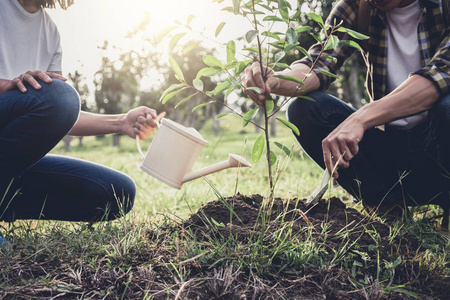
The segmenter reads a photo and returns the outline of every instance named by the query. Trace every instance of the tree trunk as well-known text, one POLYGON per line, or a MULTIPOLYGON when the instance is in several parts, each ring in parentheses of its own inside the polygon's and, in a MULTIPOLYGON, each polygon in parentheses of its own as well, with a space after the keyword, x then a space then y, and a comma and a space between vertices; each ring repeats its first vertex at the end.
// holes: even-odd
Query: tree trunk
POLYGON ((112 142, 113 146, 118 147, 120 146, 120 135, 118 134, 113 134, 112 137, 112 142))
POLYGON ((79 141, 78 146, 81 147, 83 146, 83 141, 82 143, 83 137, 81 136, 79 137, 78 138, 79 141))
POLYGON ((63 139, 64 143, 64 148, 66 152, 70 152, 71 150, 71 146, 70 144, 73 138, 74 137, 66 135, 63 139))

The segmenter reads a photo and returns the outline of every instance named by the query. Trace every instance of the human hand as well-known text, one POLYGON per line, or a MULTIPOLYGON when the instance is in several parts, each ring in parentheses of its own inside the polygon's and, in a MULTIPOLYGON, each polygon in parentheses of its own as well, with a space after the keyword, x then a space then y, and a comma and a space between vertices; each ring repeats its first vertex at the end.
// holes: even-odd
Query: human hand
POLYGON ((244 87, 244 93, 250 97, 259 107, 264 107, 265 95, 272 93, 274 87, 276 87, 279 83, 279 79, 273 76, 274 72, 269 68, 265 66, 261 66, 260 62, 254 62, 244 70, 245 74, 241 77, 241 81, 244 87), (260 94, 255 91, 246 89, 250 87, 257 87, 262 90, 260 94), (264 78, 266 79, 264 82, 264 78))
POLYGON ((122 127, 122 132, 135 139, 137 135, 142 140, 144 140, 150 136, 156 127, 158 122, 167 114, 163 112, 157 115, 155 110, 144 106, 143 106, 130 110, 126 115, 122 127))
POLYGON ((26 83, 30 84, 33 88, 37 90, 41 89, 41 85, 37 82, 40 80, 46 83, 51 83, 53 78, 65 81, 68 79, 58 73, 52 72, 45 72, 37 70, 35 71, 28 71, 20 75, 9 82, 9 86, 7 86, 5 91, 11 90, 14 88, 19 88, 23 93, 27 93, 26 83))
POLYGON ((364 128, 355 118, 349 117, 327 136, 322 142, 322 147, 325 166, 333 179, 338 179, 339 175, 338 172, 338 168, 344 169, 350 166, 349 161, 359 152, 359 143, 362 139, 364 134, 364 128))

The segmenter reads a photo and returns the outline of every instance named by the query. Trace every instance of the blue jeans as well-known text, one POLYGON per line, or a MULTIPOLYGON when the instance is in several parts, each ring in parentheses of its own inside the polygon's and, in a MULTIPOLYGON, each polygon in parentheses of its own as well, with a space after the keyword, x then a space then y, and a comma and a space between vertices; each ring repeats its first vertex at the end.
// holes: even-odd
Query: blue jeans
POLYGON ((26 93, 15 90, 0 94, 0 220, 11 221, 18 219, 46 219, 76 221, 93 221, 113 219, 131 210, 135 195, 135 185, 132 179, 126 175, 112 169, 82 160, 47 154, 70 130, 77 120, 80 110, 79 97, 75 90, 66 83, 54 79, 51 84, 40 83, 43 89, 35 90, 29 85, 26 93))
MULTIPOLYGON (((394 203, 403 202, 410 206, 429 204, 436 204, 449 208, 450 174, 450 105, 450 96, 445 96, 439 100, 430 112, 428 121, 410 130, 400 130, 387 127, 385 131, 375 128, 366 131, 362 140, 359 145, 359 152, 350 162, 350 167, 346 169, 340 169, 338 182, 345 190, 368 206, 387 205, 394 203)), ((344 102, 328 94, 321 92, 313 92, 308 94, 314 101, 299 98, 293 101, 289 107, 287 113, 289 121, 298 127, 301 136, 295 136, 304 150, 319 166, 325 169, 322 150, 322 140, 326 137, 355 110, 344 102)))

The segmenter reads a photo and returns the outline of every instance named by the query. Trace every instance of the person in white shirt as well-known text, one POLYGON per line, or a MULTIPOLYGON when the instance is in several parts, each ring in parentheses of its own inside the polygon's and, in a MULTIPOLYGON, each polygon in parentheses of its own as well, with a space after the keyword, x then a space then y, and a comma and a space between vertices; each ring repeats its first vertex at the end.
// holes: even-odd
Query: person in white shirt
MULTIPOLYGON (((152 132, 159 118, 154 110, 147 107, 138 107, 125 114, 109 115, 94 114, 80 111, 80 102, 77 92, 68 84, 62 74, 61 62, 62 54, 58 29, 44 8, 55 6, 56 0, 1 0, 0 5, 0 220, 12 221, 16 219, 47 219, 77 221, 94 221, 115 219, 130 211, 133 205, 136 189, 134 182, 129 176, 115 170, 86 161, 62 156, 47 154, 65 135, 85 136, 118 133, 134 138, 138 135, 142 139, 146 139, 152 132)), ((62 7, 66 9, 67 1, 58 0, 62 7)))

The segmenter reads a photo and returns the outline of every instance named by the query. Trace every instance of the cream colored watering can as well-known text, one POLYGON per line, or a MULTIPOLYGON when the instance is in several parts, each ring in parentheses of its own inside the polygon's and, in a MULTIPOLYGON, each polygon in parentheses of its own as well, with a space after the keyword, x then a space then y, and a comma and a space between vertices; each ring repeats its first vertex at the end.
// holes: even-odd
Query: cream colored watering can
POLYGON ((251 167, 251 164, 246 161, 243 157, 233 154, 229 154, 228 160, 206 167, 193 171, 191 170, 207 142, 194 128, 188 128, 173 121, 166 119, 162 119, 161 124, 157 127, 159 128, 146 154, 142 152, 139 141, 139 137, 136 137, 137 147, 142 159, 141 169, 161 181, 175 188, 180 189, 183 183, 232 167, 251 167))

